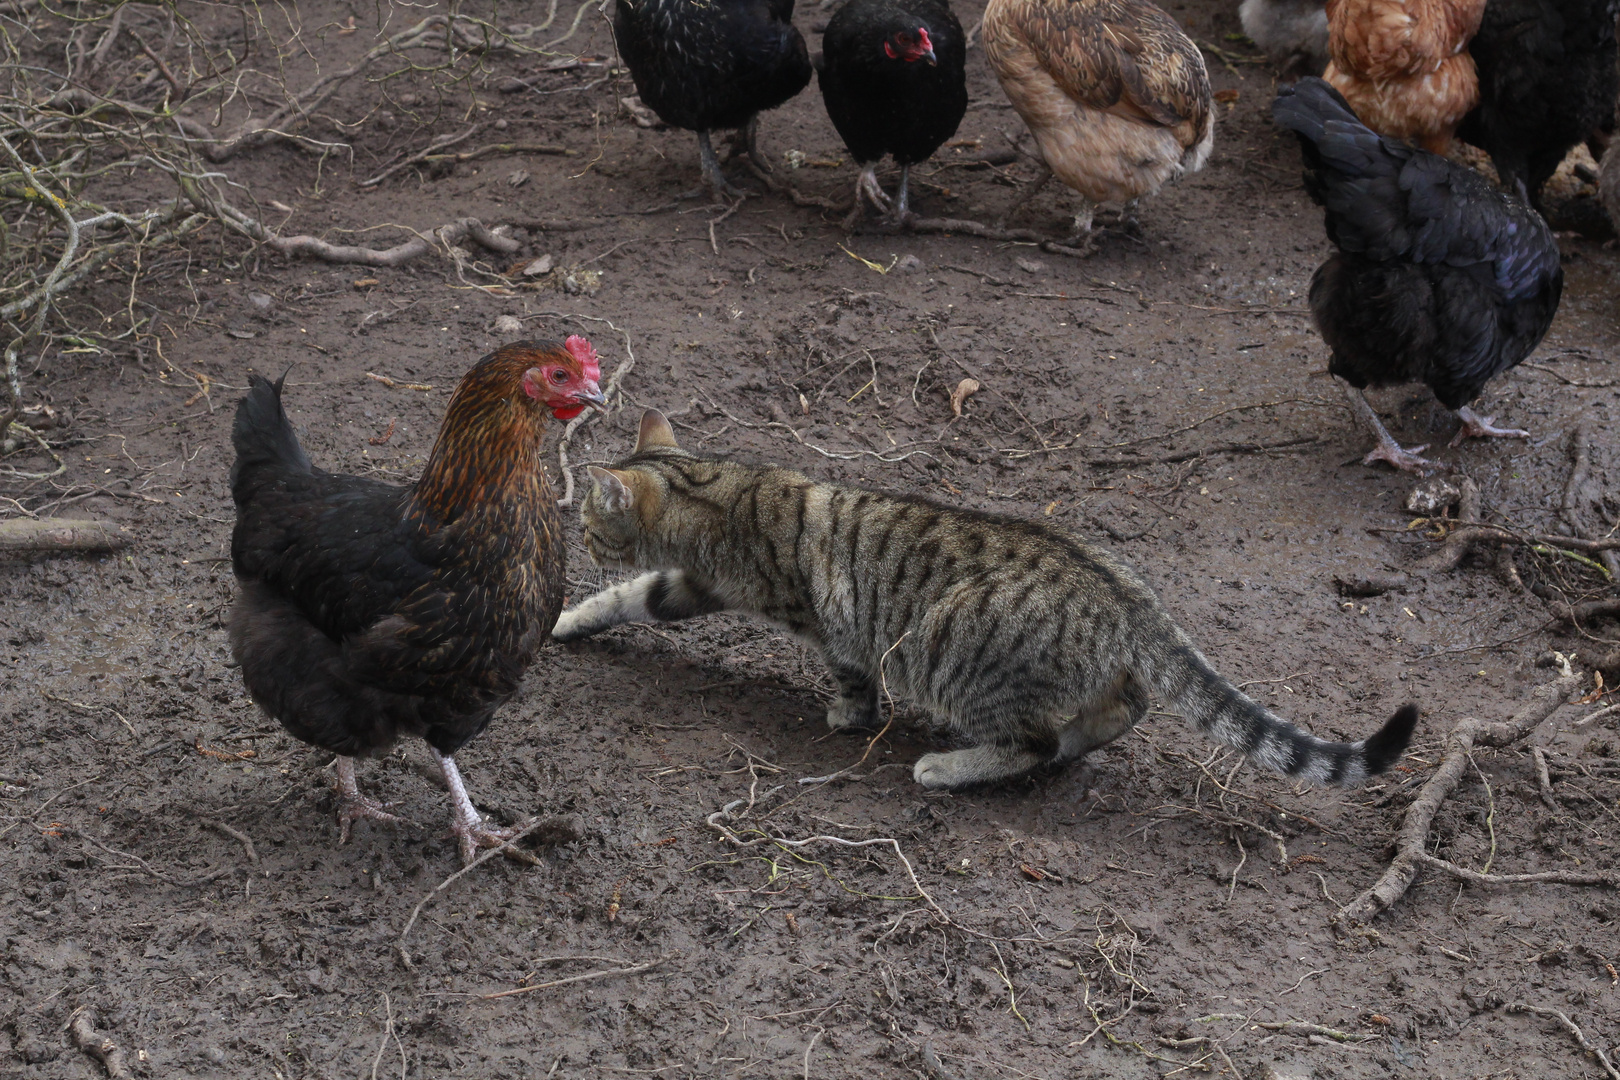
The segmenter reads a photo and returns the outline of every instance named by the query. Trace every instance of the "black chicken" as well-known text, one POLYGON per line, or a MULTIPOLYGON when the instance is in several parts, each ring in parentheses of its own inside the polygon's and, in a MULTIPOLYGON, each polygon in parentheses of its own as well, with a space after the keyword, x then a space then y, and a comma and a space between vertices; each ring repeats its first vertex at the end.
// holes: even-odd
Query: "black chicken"
POLYGON ((792 23, 794 0, 616 0, 614 31, 620 55, 631 73, 641 100, 670 126, 696 131, 704 181, 715 195, 741 196, 723 177, 708 134, 715 129, 741 129, 747 152, 758 167, 770 171, 757 149, 757 113, 783 105, 807 86, 812 71, 805 40, 792 23))
POLYGON ((1497 428, 1467 407, 1491 377, 1520 363, 1540 342, 1556 313, 1563 282, 1558 246, 1543 219, 1524 202, 1495 191, 1474 170, 1377 134, 1361 124, 1339 93, 1319 78, 1308 78, 1280 89, 1272 111, 1277 125, 1299 133, 1305 161, 1307 192, 1325 208, 1327 234, 1339 250, 1314 273, 1309 293, 1313 316, 1332 353, 1329 372, 1345 380, 1355 414, 1379 439, 1366 461, 1382 460, 1410 472, 1431 464, 1395 443, 1364 399, 1361 388, 1422 381, 1463 423, 1451 445, 1475 436, 1528 436, 1523 430, 1497 428))
POLYGON ((909 168, 929 158, 956 130, 966 112, 965 43, 961 26, 946 0, 849 0, 829 21, 823 39, 822 61, 818 68, 819 84, 829 117, 861 170, 856 182, 854 215, 859 213, 863 197, 880 210, 888 209, 891 201, 876 180, 875 165, 887 152, 901 167, 901 180, 892 213, 901 224, 909 214, 909 168))
POLYGON ((231 552, 241 591, 228 624, 232 649, 252 699, 297 738, 338 754, 341 838, 355 819, 398 820, 357 791, 353 758, 384 754, 402 733, 425 737, 439 761, 452 799, 452 828, 467 862, 478 845, 495 846, 511 832, 488 828, 473 805, 451 755, 486 728, 495 710, 511 696, 562 607, 565 550, 557 505, 539 462, 546 409, 565 420, 602 401, 596 355, 582 337, 565 342, 519 342, 490 353, 466 374, 453 394, 422 478, 413 488, 317 469, 305 454, 281 405, 281 384, 255 375, 235 417, 231 482, 237 513, 231 552))
POLYGON ((1540 210, 1540 190, 1572 148, 1612 120, 1620 77, 1617 61, 1616 19, 1620 16, 1620 0, 1488 0, 1479 30, 1468 46, 1477 67, 1481 101, 1459 126, 1459 137, 1489 152, 1505 188, 1524 184, 1533 206, 1540 210))

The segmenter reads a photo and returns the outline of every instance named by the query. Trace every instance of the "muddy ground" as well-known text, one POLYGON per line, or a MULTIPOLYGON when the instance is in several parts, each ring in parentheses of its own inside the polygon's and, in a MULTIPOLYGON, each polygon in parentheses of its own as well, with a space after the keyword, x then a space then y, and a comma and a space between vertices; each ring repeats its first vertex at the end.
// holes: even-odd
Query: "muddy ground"
MULTIPOLYGON (((1269 126, 1270 77, 1262 66, 1210 64, 1215 88, 1231 92, 1208 168, 1142 206, 1140 238, 1111 233, 1088 261, 958 236, 892 236, 768 194, 712 226, 713 210, 674 198, 697 178, 693 137, 631 124, 601 66, 541 74, 532 58, 495 58, 489 79, 437 96, 428 81, 349 84, 312 129, 356 148, 340 165, 273 144, 232 161, 228 171, 297 230, 345 241, 384 222, 425 230, 464 215, 521 225, 518 256, 475 255, 496 270, 549 255, 559 270, 521 288, 432 257, 391 271, 286 260, 214 237, 145 267, 138 312, 158 314, 140 348, 48 352, 25 392, 72 415, 55 438, 67 471, 47 481, 5 480, 0 512, 102 517, 129 531, 124 553, 0 560, 0 966, 0 1077, 106 1076, 63 1030, 80 1008, 124 1051, 132 1075, 158 1077, 1141 1077, 1201 1071, 1257 1076, 1600 1077, 1603 1068, 1553 1021, 1508 1010, 1514 1001, 1565 1011, 1601 1049, 1620 1043, 1620 901, 1613 891, 1552 885, 1481 889, 1428 873, 1371 928, 1335 932, 1328 919, 1380 875, 1387 841, 1460 717, 1507 718, 1550 672, 1536 658, 1618 636, 1613 621, 1572 634, 1481 557, 1377 597, 1342 598, 1333 578, 1414 565, 1431 547, 1402 505, 1412 479, 1368 467, 1303 305, 1309 276, 1328 250, 1318 213, 1299 190, 1297 150, 1269 126), (360 769, 361 784, 418 825, 336 834, 331 757, 289 739, 247 700, 227 650, 230 416, 248 372, 290 372, 286 401, 321 466, 409 481, 421 467, 455 378, 497 342, 501 314, 537 335, 588 334, 610 371, 634 358, 615 411, 579 430, 572 461, 609 461, 629 447, 641 406, 665 409, 689 445, 1033 518, 1099 538, 1137 565, 1217 666, 1270 706, 1324 736, 1361 737, 1408 699, 1424 707, 1413 749, 1387 780, 1350 792, 1297 789, 1249 770, 1167 713, 1078 766, 991 791, 932 795, 912 784, 909 763, 940 742, 905 705, 855 778, 806 784, 858 762, 865 743, 825 733, 829 677, 799 643, 735 617, 623 631, 543 654, 518 696, 459 758, 477 800, 498 819, 574 814, 581 838, 538 847, 539 866, 491 860, 436 894, 397 948, 411 911, 459 865, 420 743, 360 769), (355 184, 477 112, 573 155, 516 154, 355 184), (643 969, 494 999, 482 995, 620 967, 643 969), (709 820, 729 805, 736 834, 784 840, 738 849, 709 820), (983 385, 953 419, 950 392, 970 375, 983 385), (517 75, 538 88, 503 94, 493 77, 517 75)), ((1577 424, 1598 433, 1592 482, 1615 492, 1619 255, 1570 234, 1563 311, 1533 361, 1490 386, 1484 408, 1533 438, 1446 450, 1454 421, 1419 387, 1373 398, 1403 443, 1425 443, 1481 486, 1487 517, 1535 532, 1555 528, 1577 424)), ((1529 747, 1482 751, 1434 823, 1429 849, 1468 867, 1506 873, 1615 866, 1620 830, 1615 719, 1573 729, 1590 704, 1563 706, 1530 741, 1547 750, 1553 802, 1543 802, 1529 747)), ((1018 126, 974 48, 964 142, 918 173, 923 214, 993 219, 1029 167, 963 168, 1018 126)), ((772 160, 800 150, 808 164, 786 175, 806 194, 844 200, 853 172, 813 88, 762 123, 772 160)), ((309 50, 290 77, 351 58, 389 9, 354 6, 362 34, 334 34, 349 6, 302 12, 309 50)), ((1235 4, 1174 7, 1195 38, 1234 50, 1235 4)), ((1593 582, 1578 566, 1520 551, 1525 579, 1593 582)), ((591 9, 562 51, 609 56, 606 25, 591 9)), ((1071 203, 1049 190, 1021 222, 1061 236, 1071 203)), ((570 519, 570 593, 599 587, 570 519)), ((129 318, 112 273, 85 300, 129 318)))

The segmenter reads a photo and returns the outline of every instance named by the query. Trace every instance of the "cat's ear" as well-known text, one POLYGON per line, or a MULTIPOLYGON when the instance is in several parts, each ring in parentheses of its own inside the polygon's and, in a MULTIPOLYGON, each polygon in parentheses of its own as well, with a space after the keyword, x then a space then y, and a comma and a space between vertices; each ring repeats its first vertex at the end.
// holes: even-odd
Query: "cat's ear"
POLYGON ((633 488, 626 482, 629 478, 627 474, 592 465, 586 467, 603 508, 608 512, 621 513, 632 509, 635 500, 633 488))
POLYGON ((647 409, 642 416, 635 453, 654 448, 665 448, 678 449, 678 445, 672 428, 668 420, 657 410, 647 409))

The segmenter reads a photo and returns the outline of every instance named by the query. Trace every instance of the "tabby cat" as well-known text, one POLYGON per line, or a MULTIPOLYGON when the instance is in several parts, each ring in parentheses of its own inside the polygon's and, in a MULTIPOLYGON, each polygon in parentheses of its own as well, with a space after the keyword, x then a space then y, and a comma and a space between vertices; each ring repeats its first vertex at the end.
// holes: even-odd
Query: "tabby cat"
POLYGON ((1045 763, 1070 761, 1117 738, 1141 719, 1154 692, 1215 738, 1275 772, 1318 782, 1352 785, 1391 766, 1408 744, 1419 710, 1405 704, 1372 737, 1353 743, 1322 741, 1268 712, 1215 672, 1137 574, 1111 553, 1044 524, 944 506, 928 500, 815 481, 788 469, 737 463, 681 450, 665 417, 650 409, 643 417, 635 453, 612 469, 590 468, 593 486, 582 506, 587 548, 598 566, 652 571, 598 593, 563 613, 553 632, 558 641, 577 640, 624 622, 680 620, 728 609, 749 612, 783 626, 820 647, 841 691, 826 717, 832 729, 876 727, 880 684, 927 707, 974 746, 924 756, 914 765, 914 779, 929 788, 954 788, 1015 777, 1045 763))

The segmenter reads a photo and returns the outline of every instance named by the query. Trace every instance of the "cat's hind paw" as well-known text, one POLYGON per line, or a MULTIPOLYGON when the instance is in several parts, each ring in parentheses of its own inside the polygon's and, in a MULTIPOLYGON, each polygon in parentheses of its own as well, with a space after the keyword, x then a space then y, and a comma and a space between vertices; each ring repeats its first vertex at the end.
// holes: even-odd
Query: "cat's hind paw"
POLYGON ((560 642, 570 642, 580 640, 593 635, 603 628, 581 613, 581 609, 576 608, 562 613, 551 632, 553 639, 560 642))

